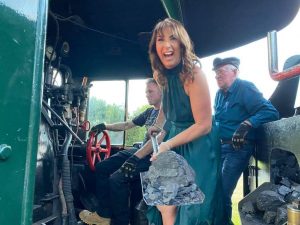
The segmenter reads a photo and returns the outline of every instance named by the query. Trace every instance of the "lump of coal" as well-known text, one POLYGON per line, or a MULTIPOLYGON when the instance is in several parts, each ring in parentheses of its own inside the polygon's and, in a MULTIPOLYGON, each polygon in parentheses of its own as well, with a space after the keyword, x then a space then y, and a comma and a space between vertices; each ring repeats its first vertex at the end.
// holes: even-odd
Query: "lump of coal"
POLYGON ((281 196, 277 192, 270 190, 265 190, 258 194, 257 199, 257 208, 261 211, 274 211, 285 203, 281 196))
POLYGON ((172 151, 167 151, 158 155, 157 160, 154 161, 147 172, 141 173, 141 177, 143 190, 143 195, 145 202, 149 205, 177 205, 198 204, 202 203, 205 197, 199 188, 195 183, 195 173, 193 170, 182 156, 172 151))
POLYGON ((252 201, 249 201, 245 202, 242 206, 242 207, 241 211, 246 214, 255 214, 256 210, 253 202, 252 201))
POLYGON ((285 224, 287 220, 287 205, 286 205, 279 207, 277 210, 277 216, 275 221, 275 225, 285 224))
POLYGON ((264 213, 263 220, 266 224, 274 224, 276 217, 277 213, 276 215, 276 212, 272 211, 267 211, 264 213))

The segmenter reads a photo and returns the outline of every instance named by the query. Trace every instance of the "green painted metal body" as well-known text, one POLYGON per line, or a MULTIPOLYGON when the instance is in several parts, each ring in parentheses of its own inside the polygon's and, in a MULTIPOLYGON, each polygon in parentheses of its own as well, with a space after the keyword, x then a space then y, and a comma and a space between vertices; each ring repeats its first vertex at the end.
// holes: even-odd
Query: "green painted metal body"
POLYGON ((35 173, 38 143, 38 133, 40 120, 43 66, 43 60, 45 40, 48 0, 0 0, 0 44, 0 117, 0 144, 7 153, 7 148, 11 147, 11 152, 0 159, 0 177, 1 181, 0 190, 0 225, 27 225, 31 224, 35 173))
POLYGON ((180 1, 168 0, 161 0, 162 3, 168 16, 172 18, 180 21, 183 22, 182 10, 181 9, 180 1))
MULTIPOLYGON (((45 43, 46 37, 48 8, 49 0, 0 0, 0 125, 0 221, 0 225, 32 225, 32 216, 35 176, 37 160, 39 127, 40 123, 45 43)), ((108 17, 96 17, 95 21, 90 21, 95 27, 99 26, 104 22, 104 27, 108 27, 108 33, 115 33, 113 24, 117 24, 117 33, 126 34, 130 37, 137 37, 141 32, 150 31, 153 23, 159 19, 157 15, 166 16, 161 8, 161 2, 167 15, 182 22, 189 28, 189 32, 198 44, 199 53, 204 49, 205 54, 214 52, 256 39, 262 34, 270 22, 266 21, 267 25, 263 24, 259 30, 244 36, 244 32, 252 32, 248 28, 252 24, 260 24, 252 21, 256 17, 258 22, 262 16, 249 17, 241 18, 248 25, 240 26, 241 22, 235 23, 236 18, 240 18, 240 9, 245 9, 237 3, 236 17, 232 16, 233 11, 229 12, 231 17, 227 16, 227 11, 222 8, 223 4, 229 4, 221 1, 213 2, 206 1, 162 0, 154 1, 159 6, 153 7, 155 13, 153 17, 143 17, 144 21, 140 24, 139 19, 140 15, 135 7, 129 8, 125 15, 132 15, 126 23, 120 23, 122 18, 105 9, 101 12, 97 8, 93 14, 89 11, 94 7, 93 0, 89 0, 89 7, 85 7, 82 13, 83 21, 89 21, 91 15, 103 15, 108 17), (225 33, 219 35, 219 31, 227 30, 223 24, 236 28, 231 32, 243 35, 228 38, 224 38, 225 33), (228 20, 219 22, 220 26, 215 21, 216 16, 222 12, 226 12, 219 18, 228 18, 228 20), (217 35, 211 34, 212 24, 217 35), (180 4, 185 4, 184 11, 180 4), (207 38, 211 36, 215 38, 207 38)), ((73 58, 69 58, 72 70, 77 72, 77 78, 83 74, 97 74, 103 79, 127 78, 123 74, 143 74, 147 70, 143 60, 139 61, 141 50, 139 45, 131 46, 125 41, 110 39, 103 35, 96 34, 72 25, 60 22, 65 25, 61 31, 62 37, 72 43, 73 58), (91 47, 101 49, 98 51, 91 51, 91 47), (107 61, 108 70, 102 70, 107 61), (134 70, 139 64, 142 70, 134 70), (119 48, 123 51, 109 51, 119 48), (129 48, 132 54, 125 54, 129 48), (90 41, 88 46, 84 40, 90 41), (95 64, 87 64, 90 60, 95 64), (79 68, 86 64, 90 66, 79 68), (111 68, 119 68, 115 71, 111 68)), ((277 5, 282 2, 278 0, 276 6, 272 0, 268 0, 264 11, 277 16, 273 20, 277 27, 282 27, 287 21, 285 16, 280 17, 272 12, 277 12, 277 5), (278 24, 277 17, 279 21, 285 18, 283 24, 278 24)), ((55 4, 50 8, 62 13, 67 16, 69 8, 64 12, 62 6, 73 1, 65 0, 52 0, 55 4)), ((113 13, 115 5, 121 5, 115 0, 109 8, 113 13)), ((254 0, 254 11, 245 11, 250 15, 257 11, 254 0)), ((74 1, 73 8, 77 9, 79 1, 74 1)), ((294 10, 289 9, 288 13, 295 15, 294 10)), ((51 45, 51 34, 47 40, 51 45)), ((291 127, 298 123, 291 121, 291 127)), ((295 5, 300 0, 293 0, 295 5)), ((265 156, 263 163, 268 162, 265 156)), ((52 27, 52 35, 56 34, 52 27)), ((91 78, 100 78, 95 75, 91 78)), ((289 145, 295 143, 288 141, 289 145)), ((283 13, 287 14, 286 8, 283 13)), ((273 29, 275 25, 269 27, 273 29)), ((300 158, 298 153, 296 158, 300 158)), ((140 9, 144 8, 143 4, 140 9)))

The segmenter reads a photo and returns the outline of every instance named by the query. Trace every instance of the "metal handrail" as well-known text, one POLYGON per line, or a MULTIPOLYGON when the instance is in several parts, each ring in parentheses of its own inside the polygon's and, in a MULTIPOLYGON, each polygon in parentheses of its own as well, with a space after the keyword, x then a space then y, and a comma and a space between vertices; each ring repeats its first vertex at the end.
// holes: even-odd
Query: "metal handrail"
POLYGON ((283 80, 294 77, 300 75, 300 64, 289 68, 280 72, 278 70, 278 64, 277 45, 277 33, 274 29, 274 31, 268 32, 267 38, 268 42, 268 60, 270 77, 274 80, 277 81, 283 80))

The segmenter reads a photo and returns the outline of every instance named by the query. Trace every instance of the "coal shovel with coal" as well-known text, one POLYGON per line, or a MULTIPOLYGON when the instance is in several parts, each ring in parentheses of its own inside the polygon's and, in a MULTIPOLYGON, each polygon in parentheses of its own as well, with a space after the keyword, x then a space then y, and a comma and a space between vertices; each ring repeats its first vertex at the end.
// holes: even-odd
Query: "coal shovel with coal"
MULTIPOLYGON (((200 189, 195 182, 195 173, 194 171, 183 157, 171 150, 159 154, 156 160, 152 162, 152 164, 147 172, 141 173, 141 178, 143 194, 143 198, 147 205, 181 205, 198 204, 202 203, 205 197, 203 193, 200 189)), ((159 147, 157 141, 156 135, 151 135, 151 139, 154 153, 158 152, 159 147)))

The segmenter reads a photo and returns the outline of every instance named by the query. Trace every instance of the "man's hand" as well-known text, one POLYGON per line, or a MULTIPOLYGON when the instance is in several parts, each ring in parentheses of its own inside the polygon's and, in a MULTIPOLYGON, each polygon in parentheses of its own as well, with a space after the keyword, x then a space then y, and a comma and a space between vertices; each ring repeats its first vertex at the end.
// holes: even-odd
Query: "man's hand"
POLYGON ((121 167, 120 170, 124 175, 125 177, 129 178, 133 178, 133 177, 135 174, 136 169, 138 161, 141 159, 136 156, 137 155, 132 155, 131 157, 127 159, 121 167))
POLYGON ((91 132, 94 132, 99 133, 103 131, 104 130, 106 130, 106 125, 103 123, 99 123, 101 124, 96 125, 91 128, 91 132))
POLYGON ((232 140, 233 147, 237 150, 243 147, 245 141, 245 137, 249 131, 252 127, 251 125, 244 121, 245 122, 242 122, 233 135, 232 140))
POLYGON ((153 133, 157 133, 157 134, 161 132, 163 130, 161 128, 156 125, 152 125, 154 126, 150 126, 147 131, 148 133, 148 135, 153 135, 153 133))

